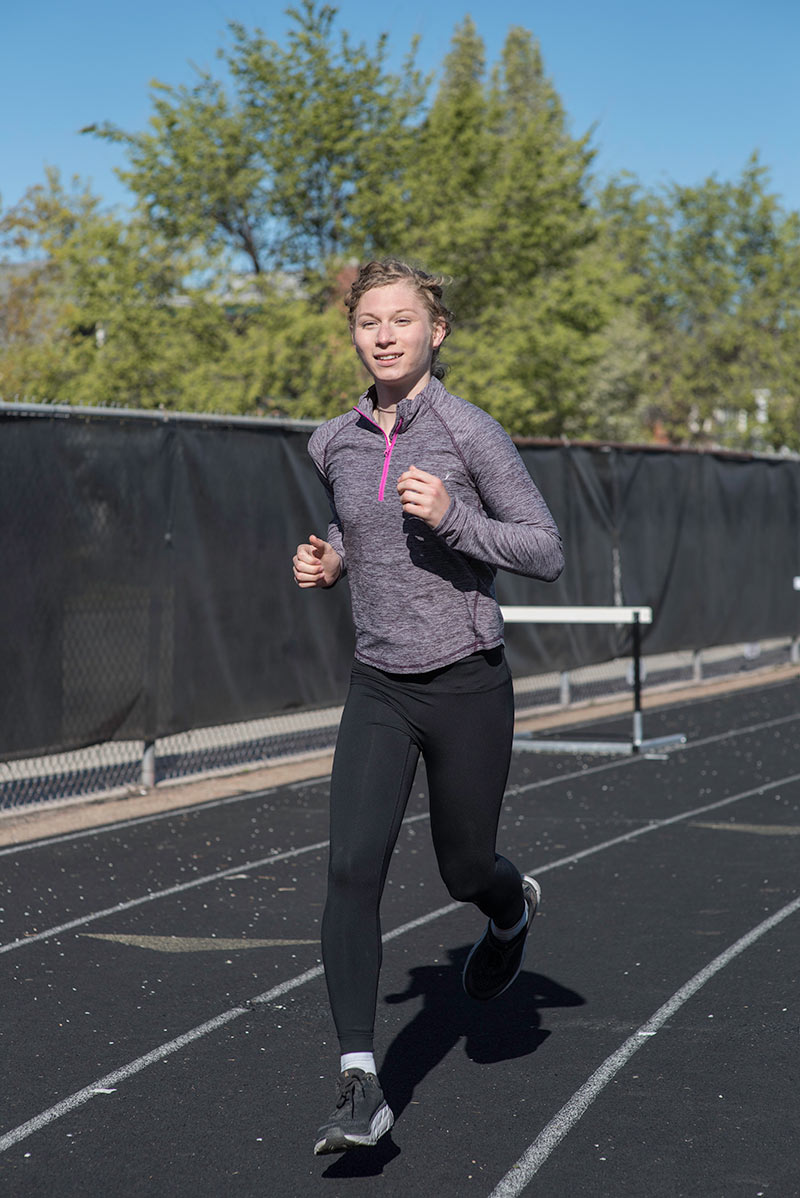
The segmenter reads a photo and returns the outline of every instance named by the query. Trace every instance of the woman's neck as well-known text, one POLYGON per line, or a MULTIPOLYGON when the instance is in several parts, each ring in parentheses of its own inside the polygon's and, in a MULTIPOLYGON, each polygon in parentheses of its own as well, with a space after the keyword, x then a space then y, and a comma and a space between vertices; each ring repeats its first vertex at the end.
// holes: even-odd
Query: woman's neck
POLYGON ((408 391, 402 385, 395 387, 385 382, 374 381, 374 403, 376 411, 394 411, 401 400, 405 398, 413 398, 425 389, 431 377, 430 371, 415 382, 408 391))

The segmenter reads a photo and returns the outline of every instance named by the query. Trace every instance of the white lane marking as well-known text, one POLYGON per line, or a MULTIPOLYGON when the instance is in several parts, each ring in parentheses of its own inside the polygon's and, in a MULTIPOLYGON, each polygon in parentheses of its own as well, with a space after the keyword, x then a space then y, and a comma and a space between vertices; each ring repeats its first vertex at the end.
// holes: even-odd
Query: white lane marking
MULTIPOLYGON (((186 1033, 88 1086, 30 1120, 0 1137, 0 1152, 4 1151, 45 1126, 82 1105, 100 1091, 130 1077, 183 1047, 248 1012, 252 1005, 266 1004, 323 975, 323 965, 318 965, 297 976, 281 983, 249 1001, 248 1006, 234 1008, 186 1033)), ((632 831, 622 836, 545 865, 534 867, 530 872, 540 874, 573 862, 619 843, 691 816, 695 812, 688 812, 632 831)), ((408 932, 458 910, 464 904, 453 902, 390 931, 382 935, 382 942, 386 943, 408 932)), ((727 799, 720 803, 729 803, 766 791, 787 781, 783 779, 727 799)), ((766 931, 800 904, 799 900, 758 926, 766 931)), ((651 1028, 655 1016, 634 1035, 642 1039, 654 1034, 657 1028, 651 1028)), ((757 937, 756 929, 738 943, 745 947, 757 937)), ((735 945, 722 956, 731 959, 736 955, 735 945)), ((800 779, 796 774, 790 781, 800 779)), ((710 807, 722 805, 717 802, 710 807)))
MULTIPOLYGON (((506 791, 506 796, 511 797, 563 781, 579 780, 589 775, 630 765, 648 759, 647 753, 611 760, 585 770, 578 770, 568 774, 555 775, 549 778, 510 788, 506 791)), ((670 756, 676 758, 687 752, 741 735, 746 735, 778 726, 800 719, 800 713, 793 714, 738 729, 730 730, 683 745, 671 751, 670 756)), ((659 757, 658 760, 668 759, 659 757)))
MULTIPOLYGON (((25 945, 50 938, 107 916, 117 914, 163 897, 169 897, 187 890, 269 864, 306 853, 327 848, 330 844, 328 840, 264 858, 255 862, 250 862, 148 894, 83 916, 40 932, 25 935, 0 946, 0 955, 17 949, 25 945)), ((606 762, 575 773, 541 780, 506 792, 511 796, 533 789, 541 788, 557 782, 583 778, 609 769, 619 764, 629 764, 638 759, 628 758, 621 762, 606 762)), ((421 814, 407 817, 403 822, 407 824, 430 818, 426 812, 421 814)))
MULTIPOLYGON (((548 1156, 605 1085, 641 1045, 642 1040, 654 1035, 668 1018, 711 977, 764 934, 800 907, 799 897, 753 929, 707 966, 683 987, 665 1004, 614 1054, 601 1067, 547 1126, 527 1152, 499 1184, 489 1198, 508 1198, 519 1193, 519 1189, 501 1190, 501 1186, 520 1176, 519 1170, 527 1167, 528 1157, 547 1136, 548 1156), (556 1125, 564 1130, 555 1138, 556 1125), (573 1111, 572 1123, 565 1122, 573 1111)), ((323 965, 318 965, 250 1000, 246 1006, 234 1007, 99 1079, 0 1137, 0 1154, 100 1094, 112 1091, 117 1085, 186 1046, 250 1012, 253 1005, 266 1004, 324 975, 323 965)), ((463 905, 453 903, 385 934, 382 939, 386 942, 452 911, 463 905)), ((536 1164, 535 1173, 546 1156, 536 1164)))
MULTIPOLYGON (((81 830, 0 848, 0 856, 12 855, 41 847, 45 847, 115 831, 143 824, 200 812, 248 800, 267 797, 277 792, 281 787, 272 787, 268 789, 225 797, 153 814, 145 815, 81 830)), ((20 813, 25 813, 23 808, 20 813)))
MULTIPOLYGON (((690 818, 695 815, 756 796, 787 783, 800 781, 800 773, 777 781, 759 786, 691 811, 686 811, 664 819, 652 821, 648 824, 544 864, 536 865, 524 870, 526 874, 541 875, 574 863, 608 849, 690 818)), ((459 902, 453 902, 384 934, 381 939, 384 943, 415 928, 458 910, 463 904, 459 902)))
MULTIPOLYGON (((280 860, 291 859, 304 853, 328 848, 329 841, 325 841, 273 855, 255 862, 244 863, 216 873, 142 896, 84 916, 55 927, 23 937, 0 946, 0 955, 32 943, 53 937, 101 918, 129 910, 137 906, 224 879, 280 860)), ((534 868, 531 872, 543 873, 670 825, 726 806, 800 780, 800 774, 795 774, 675 815, 664 819, 650 821, 645 825, 552 862, 534 868)), ((429 818, 428 812, 406 818, 404 825, 429 818)), ((585 777, 590 773, 609 768, 606 763, 593 769, 575 776, 585 777)), ((436 913, 435 917, 455 908, 447 907, 436 913)))
POLYGON ((642 1046, 644 1041, 654 1036, 675 1013, 712 978, 765 934, 800 909, 800 895, 743 936, 690 979, 602 1064, 549 1122, 536 1139, 491 1192, 488 1198, 517 1198, 552 1153, 607 1085, 642 1046))
MULTIPOLYGON (((230 796, 164 812, 59 835, 48 838, 0 848, 0 856, 10 855, 56 844, 107 833, 150 822, 155 822, 184 814, 193 814, 234 803, 268 797, 284 787, 272 787, 265 790, 230 796)), ((629 765, 648 758, 647 753, 614 760, 588 769, 569 774, 558 775, 519 787, 510 788, 505 794, 512 796, 559 782, 584 777, 589 774, 629 765)), ((800 719, 800 712, 738 729, 733 729, 681 746, 680 753, 736 736, 764 730, 800 719)), ((329 780, 330 774, 287 784, 287 789, 296 790, 321 784, 329 780)), ((711 699, 702 698, 673 706, 669 710, 678 710, 683 706, 693 706, 711 699)))
MULTIPOLYGON (((723 733, 719 733, 690 743, 692 747, 703 747, 709 744, 731 739, 736 736, 743 735, 765 730, 772 727, 777 727, 800 719, 800 711, 781 717, 777 717, 771 720, 735 729, 728 729, 723 733)), ((681 751, 690 746, 681 746, 681 751)))
POLYGON ((146 903, 185 892, 191 889, 240 874, 245 870, 250 870, 280 861, 297 857, 304 853, 321 850, 327 848, 328 840, 274 854, 260 860, 237 865, 225 870, 144 895, 86 915, 40 932, 31 934, 0 946, 0 954, 6 953, 26 945, 50 938, 104 917, 124 912, 146 903))
POLYGON ((770 782, 696 809, 682 812, 673 816, 651 822, 621 835, 526 872, 541 874, 567 864, 573 863, 605 849, 634 839, 653 831, 658 830, 701 814, 762 794, 779 787, 800 781, 800 773, 770 782))
MULTIPOLYGON (((329 840, 320 842, 281 852, 253 862, 247 862, 158 891, 154 891, 147 894, 83 916, 37 933, 32 933, 0 946, 0 955, 30 944, 50 938, 105 917, 127 911, 141 905, 222 880, 239 876, 245 872, 280 861, 295 858, 303 854, 328 848, 329 840)), ((403 823, 410 823, 429 818, 427 813, 409 817, 403 823)))
MULTIPOLYGON (((236 803, 266 798, 277 793, 282 789, 299 790, 329 781, 330 773, 317 777, 303 780, 283 786, 275 786, 265 789, 228 796, 213 800, 203 801, 183 807, 178 807, 162 812, 145 815, 81 830, 0 848, 0 856, 15 854, 38 848, 107 833, 147 823, 152 823, 187 814, 195 814, 236 803)), ((47 810, 45 803, 40 810, 47 810)), ((25 813, 24 807, 19 813, 25 813)))
POLYGON ((216 1030, 247 1012, 247 1007, 236 1007, 214 1018, 96 1081, 0 1137, 0 1152, 4 1151, 63 1116, 81 1106, 99 1093, 104 1093, 114 1090, 118 1084, 137 1074, 150 1065, 158 1062, 203 1036, 216 1030))

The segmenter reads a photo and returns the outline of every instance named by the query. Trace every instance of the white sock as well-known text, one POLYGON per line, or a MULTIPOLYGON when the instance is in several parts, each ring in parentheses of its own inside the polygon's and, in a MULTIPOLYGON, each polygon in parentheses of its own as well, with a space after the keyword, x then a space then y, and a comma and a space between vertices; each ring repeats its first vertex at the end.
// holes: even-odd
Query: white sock
POLYGON ((366 1073, 377 1075, 375 1059, 373 1053, 369 1052, 353 1052, 341 1054, 340 1069, 343 1072, 349 1069, 358 1068, 362 1070, 366 1073))
POLYGON ((515 925, 507 929, 498 928, 493 920, 489 921, 492 934, 496 939, 502 942, 507 942, 511 940, 521 932, 526 927, 528 916, 527 902, 524 911, 520 919, 515 925))

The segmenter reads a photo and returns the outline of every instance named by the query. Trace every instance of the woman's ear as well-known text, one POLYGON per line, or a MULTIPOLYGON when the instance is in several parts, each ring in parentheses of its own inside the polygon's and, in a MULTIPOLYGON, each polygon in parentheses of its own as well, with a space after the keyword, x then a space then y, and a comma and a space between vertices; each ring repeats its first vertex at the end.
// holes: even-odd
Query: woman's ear
POLYGON ((441 346, 446 336, 446 325, 444 321, 439 320, 434 323, 432 334, 432 348, 437 348, 441 346))

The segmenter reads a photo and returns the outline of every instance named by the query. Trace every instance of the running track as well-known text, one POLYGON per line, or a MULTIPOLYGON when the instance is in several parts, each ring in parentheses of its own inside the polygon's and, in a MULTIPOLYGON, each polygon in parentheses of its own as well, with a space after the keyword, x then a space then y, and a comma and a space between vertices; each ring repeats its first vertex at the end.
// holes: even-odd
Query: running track
MULTIPOLYGON (((514 755, 499 846, 542 881, 543 895, 523 974, 510 992, 491 1005, 472 1004, 460 991, 459 968, 482 923, 473 911, 451 903, 438 877, 428 838, 424 772, 418 778, 384 899, 385 956, 379 996, 377 1051, 384 1088, 398 1122, 377 1148, 335 1157, 312 1157, 314 1131, 331 1106, 338 1059, 319 962, 318 932, 324 894, 327 777, 1 850, 4 1087, 0 1131, 0 1193, 16 1196, 263 1195, 272 1198, 360 1195, 508 1198, 512 1195, 737 1198, 800 1196, 797 1154, 800 927, 800 681, 793 679, 647 712, 647 736, 683 732, 688 744, 652 758, 514 755)), ((628 717, 606 723, 603 731, 627 733, 628 717)))

